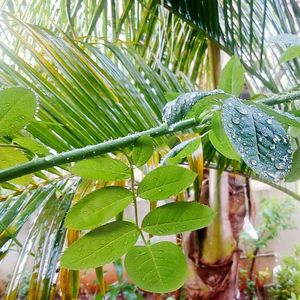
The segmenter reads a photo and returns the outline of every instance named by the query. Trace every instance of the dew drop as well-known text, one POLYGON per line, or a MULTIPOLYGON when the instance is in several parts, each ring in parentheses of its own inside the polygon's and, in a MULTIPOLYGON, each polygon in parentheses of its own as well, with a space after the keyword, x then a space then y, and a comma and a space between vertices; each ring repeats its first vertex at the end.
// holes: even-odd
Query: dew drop
POLYGON ((238 117, 234 117, 231 119, 232 123, 237 125, 240 124, 240 119, 238 117))
POLYGON ((274 150, 275 148, 275 144, 272 144, 270 147, 271 150, 274 150))
POLYGON ((270 119, 272 118, 268 119, 265 121, 269 124, 272 124, 272 119, 270 119))
POLYGON ((284 170, 285 168, 285 163, 281 162, 277 162, 279 163, 275 163, 275 165, 276 169, 280 170, 284 170))
POLYGON ((242 107, 237 107, 236 110, 240 113, 244 115, 247 115, 248 113, 247 109, 242 107))
POLYGON ((257 161, 255 160, 251 160, 250 163, 255 166, 256 164, 257 166, 257 161))

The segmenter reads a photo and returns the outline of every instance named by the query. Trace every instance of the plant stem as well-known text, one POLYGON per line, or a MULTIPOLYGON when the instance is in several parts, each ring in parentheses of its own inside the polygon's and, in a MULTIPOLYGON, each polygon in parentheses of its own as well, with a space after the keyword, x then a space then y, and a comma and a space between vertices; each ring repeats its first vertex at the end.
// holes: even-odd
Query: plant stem
POLYGON ((106 141, 99 144, 87 146, 83 148, 76 149, 69 151, 60 153, 56 155, 51 155, 41 158, 36 158, 26 163, 0 171, 0 182, 4 182, 18 177, 48 168, 93 157, 118 150, 118 149, 123 148, 132 144, 141 136, 147 136, 156 137, 180 131, 197 126, 200 122, 193 118, 191 119, 184 120, 170 126, 165 123, 156 127, 113 140, 106 141))
POLYGON ((128 157, 129 162, 130 162, 131 180, 131 186, 133 202, 134 206, 135 220, 136 226, 139 227, 138 220, 138 209, 137 198, 135 192, 135 188, 134 184, 135 184, 134 170, 131 159, 128 157))
POLYGON ((259 102, 271 106, 279 104, 284 103, 295 100, 300 100, 300 91, 295 91, 297 92, 293 92, 286 94, 281 94, 266 98, 261 99, 255 102, 259 102))

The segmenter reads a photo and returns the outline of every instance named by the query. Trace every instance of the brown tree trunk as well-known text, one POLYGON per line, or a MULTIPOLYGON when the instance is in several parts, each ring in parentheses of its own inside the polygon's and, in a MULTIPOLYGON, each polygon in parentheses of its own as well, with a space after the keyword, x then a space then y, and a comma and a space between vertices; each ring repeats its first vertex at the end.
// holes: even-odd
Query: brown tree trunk
POLYGON ((198 194, 195 192, 197 200, 201 203, 211 206, 215 209, 216 215, 214 222, 208 227, 185 235, 183 239, 183 246, 187 256, 188 260, 190 275, 186 285, 186 299, 196 299, 231 300, 239 298, 238 279, 240 255, 241 251, 238 246, 240 230, 242 230, 246 209, 245 201, 247 196, 246 189, 245 178, 225 172, 221 174, 215 170, 206 170, 198 194))

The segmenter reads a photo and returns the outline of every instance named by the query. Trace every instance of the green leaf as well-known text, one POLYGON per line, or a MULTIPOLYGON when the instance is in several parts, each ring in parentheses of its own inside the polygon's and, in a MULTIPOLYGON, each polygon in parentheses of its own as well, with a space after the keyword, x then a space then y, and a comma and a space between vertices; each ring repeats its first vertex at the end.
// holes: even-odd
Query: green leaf
POLYGON ((274 109, 266 105, 258 103, 253 103, 253 106, 256 107, 264 112, 269 115, 274 117, 276 120, 285 125, 287 125, 295 127, 300 128, 300 118, 290 113, 274 109))
POLYGON ((295 45, 288 48, 281 54, 280 58, 280 62, 286 62, 295 58, 299 57, 300 55, 300 47, 299 45, 295 45))
POLYGON ((132 158, 136 166, 139 167, 143 165, 149 160, 152 155, 153 151, 153 143, 152 138, 147 136, 142 136, 144 137, 140 137, 134 145, 134 146, 132 154, 132 158))
POLYGON ((164 95, 166 99, 168 102, 173 100, 179 96, 181 94, 178 92, 166 92, 168 93, 164 93, 164 95))
POLYGON ((170 242, 161 242, 150 246, 135 246, 128 252, 125 258, 125 267, 131 280, 142 289, 149 292, 162 293, 170 292, 179 289, 184 283, 187 276, 187 266, 184 255, 179 247, 170 242))
POLYGON ((215 112, 212 118, 212 129, 209 133, 209 138, 214 148, 224 156, 230 159, 236 160, 240 160, 240 157, 235 150, 231 144, 227 136, 223 127, 222 120, 221 111, 216 111, 218 112, 215 112))
POLYGON ((244 85, 244 75, 245 71, 243 66, 240 61, 239 57, 237 55, 233 55, 223 69, 221 73, 218 88, 223 90, 225 92, 229 93, 233 95, 238 96, 240 95, 243 89, 244 85))
POLYGON ((75 165, 70 168, 71 172, 84 178, 91 179, 99 179, 108 181, 119 180, 125 179, 130 177, 130 170, 128 166, 122 162, 118 160, 107 157, 100 157, 98 158, 90 159, 77 162, 75 165))
POLYGON ((201 143, 201 138, 194 138, 183 142, 177 145, 169 151, 162 162, 162 164, 166 164, 173 165, 180 163, 183 159, 190 155, 200 147, 201 143))
POLYGON ((35 153, 41 155, 47 155, 49 152, 47 148, 43 145, 30 137, 18 137, 13 140, 13 142, 35 153))
POLYGON ((139 197, 152 201, 165 199, 180 192, 184 189, 190 186, 196 178, 197 174, 187 169, 181 167, 175 166, 162 166, 153 170, 146 175, 140 183, 137 192, 139 197))
POLYGON ((36 98, 33 92, 25 88, 21 87, 13 87, 0 91, 0 108, 1 106, 0 114, 0 135, 9 135, 14 133, 18 131, 24 127, 29 121, 33 119, 37 108, 36 98))
POLYGON ((197 92, 186 93, 182 95, 181 95, 174 100, 166 104, 163 110, 163 118, 165 122, 169 125, 173 124, 183 119, 189 112, 193 107, 198 102, 208 96, 221 94, 225 93, 221 90, 215 90, 211 91, 197 92))
MULTIPOLYGON (((12 167, 18 164, 27 162, 28 160, 24 153, 14 148, 6 147, 0 147, 0 170, 12 167)), ((30 175, 26 175, 20 177, 13 180, 11 181, 14 183, 26 186, 27 185, 32 181, 32 179, 30 175)))
POLYGON ((99 267, 111 262, 121 257, 134 245, 138 238, 139 232, 135 225, 132 223, 124 221, 116 221, 105 225, 91 231, 76 241, 68 248, 66 250, 62 256, 61 261, 61 266, 69 269, 76 270, 99 267))
POLYGON ((224 103, 222 111, 222 121, 226 134, 234 148, 238 152, 249 167, 260 176, 272 181, 277 181, 285 177, 290 167, 291 161, 291 148, 288 136, 280 123, 257 108, 243 104, 242 102, 235 98, 231 98, 224 103))
POLYGON ((289 174, 286 176, 285 181, 289 182, 293 182, 299 179, 300 179, 300 148, 298 148, 294 153, 293 155, 292 164, 289 174))
POLYGON ((89 194, 80 200, 69 212, 66 218, 66 227, 79 230, 86 229, 91 229, 96 227, 108 221, 119 213, 131 203, 132 199, 132 193, 125 188, 116 186, 109 186, 93 192, 89 194))
POLYGON ((182 232, 196 230, 208 226, 213 220, 215 214, 212 209, 205 205, 199 204, 195 202, 178 202, 174 203, 170 203, 159 207, 148 213, 143 220, 142 225, 142 230, 143 230, 154 235, 168 235, 180 233, 182 232))

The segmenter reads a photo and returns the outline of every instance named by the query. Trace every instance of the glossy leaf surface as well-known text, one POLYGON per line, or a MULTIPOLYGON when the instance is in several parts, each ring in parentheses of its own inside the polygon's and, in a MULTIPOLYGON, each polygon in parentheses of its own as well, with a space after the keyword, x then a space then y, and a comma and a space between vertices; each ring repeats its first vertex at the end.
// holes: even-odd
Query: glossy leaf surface
POLYGON ((174 100, 166 104, 163 110, 163 117, 165 122, 169 125, 173 124, 183 119, 189 112, 193 107, 195 105, 206 97, 213 95, 223 94, 225 93, 221 90, 212 90, 214 91, 193 92, 184 94, 179 96, 174 100))
POLYGON ((241 156, 247 165, 260 176, 272 181, 277 181, 285 177, 290 167, 291 161, 291 148, 288 136, 280 123, 257 108, 246 105, 236 98, 231 98, 224 103, 222 111, 222 120, 226 134, 234 148, 241 156))

